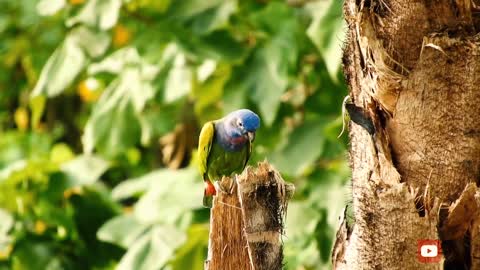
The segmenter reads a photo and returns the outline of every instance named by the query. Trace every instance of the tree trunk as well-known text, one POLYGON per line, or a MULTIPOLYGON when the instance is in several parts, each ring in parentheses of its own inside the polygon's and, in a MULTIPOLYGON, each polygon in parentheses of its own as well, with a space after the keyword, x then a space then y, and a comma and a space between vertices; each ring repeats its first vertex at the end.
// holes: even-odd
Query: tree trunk
POLYGON ((364 119, 359 122, 358 115, 352 116, 350 126, 352 182, 354 225, 349 226, 344 222, 338 232, 332 258, 335 269, 480 269, 479 191, 477 187, 480 176, 480 36, 476 30, 480 28, 480 21, 472 0, 345 0, 344 12, 348 25, 348 36, 344 52, 344 71, 353 105, 364 119), (423 239, 440 239, 443 253, 439 262, 422 263, 418 259, 419 246, 418 241, 423 239), (372 130, 364 123, 372 123, 372 130))
POLYGON ((293 196, 294 186, 284 182, 279 173, 272 168, 267 162, 259 163, 257 168, 248 167, 242 174, 238 176, 236 181, 230 178, 225 178, 219 183, 224 191, 231 191, 231 195, 220 191, 214 199, 210 222, 210 229, 208 258, 205 263, 205 270, 281 270, 283 263, 283 254, 281 238, 283 231, 283 219, 286 212, 288 200, 293 196))

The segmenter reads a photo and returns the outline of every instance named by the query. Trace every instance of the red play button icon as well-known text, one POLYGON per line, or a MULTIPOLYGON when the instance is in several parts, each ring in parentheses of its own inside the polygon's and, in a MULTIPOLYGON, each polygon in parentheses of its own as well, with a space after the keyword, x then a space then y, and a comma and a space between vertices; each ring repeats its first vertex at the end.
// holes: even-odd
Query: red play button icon
POLYGON ((436 263, 440 261, 441 259, 441 244, 439 240, 435 240, 426 239, 422 240, 418 240, 417 253, 417 257, 420 262, 425 263, 436 263))

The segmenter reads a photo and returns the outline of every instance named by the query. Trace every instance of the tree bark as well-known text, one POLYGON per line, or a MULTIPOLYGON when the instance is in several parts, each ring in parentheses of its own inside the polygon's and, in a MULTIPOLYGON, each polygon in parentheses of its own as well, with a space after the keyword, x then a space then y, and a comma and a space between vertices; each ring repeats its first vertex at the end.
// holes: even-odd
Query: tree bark
POLYGON ((208 258, 205 263, 205 270, 281 270, 283 263, 283 254, 281 236, 284 230, 283 223, 288 201, 292 196, 294 191, 294 185, 285 183, 277 171, 266 162, 258 163, 258 168, 248 167, 242 174, 238 176, 236 181, 231 178, 226 177, 218 184, 228 193, 220 191, 215 196, 211 212, 209 246, 208 258))
POLYGON ((477 187, 480 177, 480 36, 476 29, 480 29, 480 21, 471 0, 346 0, 344 10, 348 31, 343 60, 345 77, 350 89, 350 96, 353 103, 373 125, 374 133, 354 122, 350 126, 353 210, 355 222, 353 226, 342 225, 338 232, 332 258, 335 269, 480 269, 479 198, 480 193, 477 187), (443 258, 437 263, 422 263, 417 260, 418 242, 422 239, 441 239, 443 258))

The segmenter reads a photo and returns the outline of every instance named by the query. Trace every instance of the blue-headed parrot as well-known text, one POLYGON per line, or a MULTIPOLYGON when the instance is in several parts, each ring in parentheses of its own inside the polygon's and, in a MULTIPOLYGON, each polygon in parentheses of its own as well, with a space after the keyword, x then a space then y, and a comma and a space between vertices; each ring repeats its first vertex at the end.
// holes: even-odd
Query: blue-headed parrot
POLYGON ((230 176, 235 173, 241 173, 245 167, 249 159, 252 152, 252 144, 255 138, 255 133, 260 125, 260 119, 257 114, 247 109, 241 109, 232 112, 223 118, 205 123, 200 133, 199 140, 198 151, 200 172, 203 178, 205 185, 203 204, 206 207, 211 208, 214 194, 216 196, 216 190, 212 182, 220 180, 224 176, 230 176))

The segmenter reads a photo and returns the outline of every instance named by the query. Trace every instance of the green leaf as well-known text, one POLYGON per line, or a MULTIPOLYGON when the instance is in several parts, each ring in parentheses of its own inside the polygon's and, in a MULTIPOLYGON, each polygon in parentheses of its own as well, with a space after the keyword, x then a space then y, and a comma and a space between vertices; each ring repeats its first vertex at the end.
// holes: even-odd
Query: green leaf
POLYGON ((287 67, 284 61, 282 48, 277 47, 281 44, 279 40, 274 40, 256 52, 252 65, 251 73, 246 81, 249 85, 247 86, 249 90, 251 100, 258 104, 262 117, 262 118, 267 125, 271 125, 275 119, 280 102, 280 98, 288 85, 287 72, 287 67))
POLYGON ((283 144, 281 148, 270 155, 271 162, 282 172, 291 176, 299 176, 319 158, 323 151, 324 145, 324 126, 323 119, 319 118, 315 118, 307 121, 300 126, 294 129, 283 144))
POLYGON ((229 2, 230 1, 216 0, 207 1, 199 0, 190 0, 186 1, 180 1, 174 5, 171 5, 169 10, 168 15, 177 20, 185 20, 197 15, 208 10, 216 7, 220 5, 225 2, 229 2))
POLYGON ((209 235, 209 229, 207 225, 203 224, 196 224, 189 227, 187 234, 187 240, 185 244, 179 248, 175 254, 174 258, 170 264, 173 270, 182 270, 187 269, 196 270, 200 270, 204 268, 204 261, 208 250, 207 250, 209 235))
POLYGON ((182 48, 192 54, 201 59, 204 58, 209 58, 221 62, 240 64, 247 54, 248 50, 230 31, 218 30, 220 31, 215 31, 203 36, 196 36, 192 33, 188 31, 184 31, 181 35, 176 36, 182 48))
POLYGON ((334 229, 338 224, 338 218, 340 215, 348 200, 348 194, 346 190, 346 185, 350 175, 350 170, 346 161, 343 161, 333 165, 336 166, 326 171, 318 171, 310 176, 309 187, 310 194, 308 200, 309 198, 310 203, 314 204, 319 208, 323 208, 328 209, 327 224, 334 229), (322 197, 322 201, 318 199, 322 197), (338 202, 340 199, 341 203, 338 202))
POLYGON ((85 128, 85 132, 82 138, 85 153, 90 154, 92 153, 94 149, 97 149, 103 154, 109 157, 112 157, 126 151, 127 149, 136 144, 139 140, 141 130, 138 121, 139 121, 134 112, 133 106, 129 100, 127 100, 106 111, 104 106, 98 106, 99 109, 94 111, 87 123, 85 128))
POLYGON ((154 270, 161 269, 169 260, 174 253, 175 249, 181 245, 186 239, 185 234, 173 227, 161 226, 155 226, 151 231, 141 236, 138 240, 133 243, 119 263, 116 269, 119 270, 129 270, 133 269, 138 270, 154 270))
POLYGON ((102 174, 109 168, 109 163, 105 160, 99 157, 92 155, 82 155, 66 163, 61 166, 61 170, 66 174, 71 186, 90 185, 97 181, 102 174))
MULTIPOLYGON (((23 160, 25 162, 30 159, 45 160, 45 158, 49 156, 52 143, 52 134, 40 133, 24 133, 16 131, 10 131, 8 132, 4 132, 0 137, 0 169, 11 166, 16 167, 9 163, 11 163, 23 160)), ((18 166, 22 167, 20 164, 18 166)))
POLYGON ((340 1, 331 0, 327 1, 319 1, 308 3, 305 8, 310 12, 313 19, 307 31, 307 34, 313 42, 323 57, 328 71, 333 81, 338 81, 337 75, 341 64, 342 48, 341 50, 345 37, 346 29, 346 25, 342 16, 342 9, 343 3, 340 1))
POLYGON ((68 145, 64 143, 56 143, 52 148, 50 154, 50 161, 56 164, 60 164, 69 161, 73 159, 75 155, 68 145))
POLYGON ((30 108, 32 112, 31 121, 31 127, 34 128, 38 125, 45 109, 46 99, 47 98, 43 95, 40 95, 30 98, 30 103, 29 101, 30 108))
POLYGON ((229 84, 236 91, 244 92, 251 100, 258 105, 264 123, 269 126, 272 124, 276 117, 280 102, 280 98, 288 85, 288 71, 291 66, 295 64, 298 52, 297 37, 298 28, 299 26, 293 13, 286 5, 276 2, 272 2, 264 9, 254 15, 253 20, 259 27, 263 27, 270 37, 258 47, 253 54, 253 56, 243 68, 245 73, 229 84))
POLYGON ((133 215, 122 215, 114 218, 110 220, 101 227, 97 233, 97 237, 102 241, 113 243, 127 249, 139 239, 141 235, 145 233, 150 226, 138 222, 133 215))
POLYGON ((310 202, 301 202, 291 201, 288 206, 288 211, 286 223, 287 230, 286 231, 286 235, 287 241, 294 241, 298 238, 305 237, 305 233, 311 235, 314 231, 319 219, 320 219, 320 215, 316 209, 312 209, 310 202))
POLYGON ((212 119, 216 119, 220 118, 221 114, 219 103, 223 95, 223 91, 227 82, 231 75, 231 66, 224 64, 219 66, 214 65, 214 72, 209 75, 201 74, 202 66, 205 70, 205 65, 200 66, 197 77, 199 78, 200 82, 198 82, 193 90, 193 95, 195 99, 195 108, 194 106, 195 113, 201 124, 212 119))
POLYGON ((158 138, 170 132, 174 129, 178 122, 178 118, 183 107, 183 103, 181 99, 177 102, 163 105, 147 107, 144 112, 141 116, 142 130, 142 138, 147 137, 144 139, 151 138, 158 138))
POLYGON ((243 87, 242 80, 244 75, 236 75, 242 73, 235 69, 232 73, 232 78, 227 84, 224 90, 223 99, 222 98, 223 103, 224 113, 227 113, 238 109, 247 107, 248 89, 243 87))
POLYGON ((55 257, 54 251, 52 250, 51 246, 46 243, 31 241, 33 242, 22 242, 21 244, 17 245, 14 253, 12 257, 13 270, 19 270, 42 269, 47 269, 47 268, 51 261, 53 261, 55 257))
POLYGON ((290 269, 296 269, 300 266, 318 266, 320 262, 318 250, 314 238, 314 233, 318 222, 321 217, 317 209, 314 209, 310 203, 305 201, 297 202, 294 201, 289 203, 286 224, 286 233, 284 251, 285 257, 290 269))
POLYGON ((333 242, 331 235, 334 235, 336 231, 334 227, 329 226, 327 222, 327 209, 321 209, 321 217, 320 221, 317 225, 317 227, 315 231, 315 235, 317 243, 321 258, 324 263, 330 263, 330 256, 332 248, 333 242))
POLYGON ((192 28, 194 32, 200 34, 200 35, 209 33, 219 29, 225 28, 228 24, 230 16, 237 11, 237 0, 225 0, 227 1, 222 1, 222 3, 203 12, 194 18, 192 20, 192 28))

